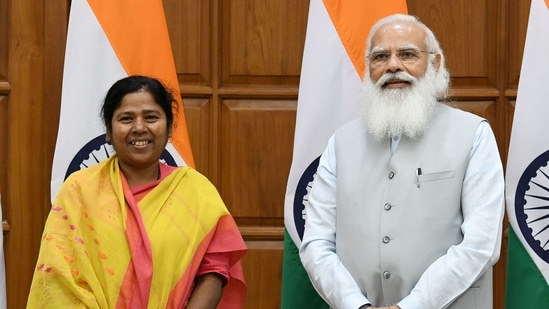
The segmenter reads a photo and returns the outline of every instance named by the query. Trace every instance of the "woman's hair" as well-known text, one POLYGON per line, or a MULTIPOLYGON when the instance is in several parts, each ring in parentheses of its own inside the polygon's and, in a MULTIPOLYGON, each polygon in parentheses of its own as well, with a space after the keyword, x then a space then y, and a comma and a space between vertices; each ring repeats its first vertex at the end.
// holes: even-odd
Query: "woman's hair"
POLYGON ((145 91, 149 93, 153 96, 155 102, 162 108, 166 115, 167 119, 167 127, 169 130, 172 126, 174 121, 174 115, 173 110, 178 111, 178 106, 177 102, 174 98, 172 92, 157 79, 150 77, 138 75, 134 75, 119 80, 112 85, 108 91, 103 102, 100 114, 108 133, 112 131, 112 120, 115 110, 120 106, 121 102, 125 95, 139 91, 145 91))

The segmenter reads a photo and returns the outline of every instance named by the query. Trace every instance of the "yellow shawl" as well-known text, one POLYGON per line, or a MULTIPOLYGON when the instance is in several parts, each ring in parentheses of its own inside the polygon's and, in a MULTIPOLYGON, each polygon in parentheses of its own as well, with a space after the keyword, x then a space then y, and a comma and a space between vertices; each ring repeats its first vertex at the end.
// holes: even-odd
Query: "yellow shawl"
POLYGON ((246 254, 246 247, 233 220, 214 186, 203 176, 191 168, 185 167, 176 169, 134 206, 137 212, 133 213, 129 204, 131 197, 125 196, 117 157, 113 156, 107 160, 89 168, 73 173, 64 183, 56 199, 46 222, 27 306, 29 308, 129 308, 133 297, 140 297, 147 305, 139 308, 183 308, 190 292, 196 271, 205 252, 227 252, 231 254, 231 277, 224 291, 220 308, 240 308, 244 299, 246 290, 239 260, 246 254), (136 254, 136 249, 128 244, 133 242, 143 255, 136 254))

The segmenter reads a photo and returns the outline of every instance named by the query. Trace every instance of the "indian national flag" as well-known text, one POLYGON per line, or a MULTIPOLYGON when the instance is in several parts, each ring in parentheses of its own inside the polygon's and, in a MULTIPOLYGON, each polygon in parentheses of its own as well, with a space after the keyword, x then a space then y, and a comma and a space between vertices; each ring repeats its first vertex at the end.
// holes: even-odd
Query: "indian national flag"
POLYGON ((300 82, 292 166, 289 175, 285 200, 285 226, 286 230, 284 246, 282 309, 303 308, 328 308, 314 290, 300 262, 298 251, 303 234, 306 215, 305 206, 309 189, 318 165, 319 158, 327 144, 329 138, 339 126, 362 115, 359 100, 362 79, 365 72, 365 48, 367 36, 371 27, 380 18, 396 13, 407 13, 406 0, 311 0, 300 82))
POLYGON ((179 88, 162 1, 157 0, 75 0, 71 2, 65 58, 61 104, 60 120, 52 172, 51 196, 53 200, 66 177, 73 172, 100 162, 112 154, 112 148, 105 143, 105 130, 100 118, 100 107, 107 90, 115 81, 130 75, 146 75, 159 79, 174 92, 174 97, 180 102, 172 138, 161 159, 172 165, 194 165, 179 88))
POLYGON ((508 157, 506 179, 506 202, 509 221, 508 236, 508 249, 506 295, 506 309, 522 308, 549 308, 549 132, 549 89, 546 78, 549 72, 549 35, 549 0, 532 0, 522 64, 508 157))

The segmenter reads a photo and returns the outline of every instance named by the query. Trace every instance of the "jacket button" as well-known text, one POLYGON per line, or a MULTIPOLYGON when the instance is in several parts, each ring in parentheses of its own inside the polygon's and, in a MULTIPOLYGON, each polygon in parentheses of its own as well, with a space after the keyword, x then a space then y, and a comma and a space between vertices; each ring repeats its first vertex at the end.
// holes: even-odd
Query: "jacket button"
POLYGON ((391 210, 392 206, 391 204, 387 203, 384 204, 384 209, 388 211, 389 210, 391 210))
POLYGON ((385 235, 382 239, 383 243, 389 243, 390 241, 390 237, 386 236, 385 235))
POLYGON ((391 171, 390 173, 389 171, 388 177, 389 179, 393 179, 393 178, 395 174, 395 173, 391 171))
POLYGON ((391 275, 389 271, 384 271, 382 275, 383 275, 383 278, 388 279, 392 276, 391 275))

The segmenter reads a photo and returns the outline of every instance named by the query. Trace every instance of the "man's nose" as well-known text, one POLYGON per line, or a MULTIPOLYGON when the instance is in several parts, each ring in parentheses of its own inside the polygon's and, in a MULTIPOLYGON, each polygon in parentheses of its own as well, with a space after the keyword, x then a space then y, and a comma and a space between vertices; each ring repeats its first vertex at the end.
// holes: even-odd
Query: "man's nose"
POLYGON ((389 54, 389 57, 386 64, 387 68, 387 72, 393 72, 402 71, 403 67, 401 66, 403 65, 401 60, 399 58, 397 53, 393 52, 389 54))

